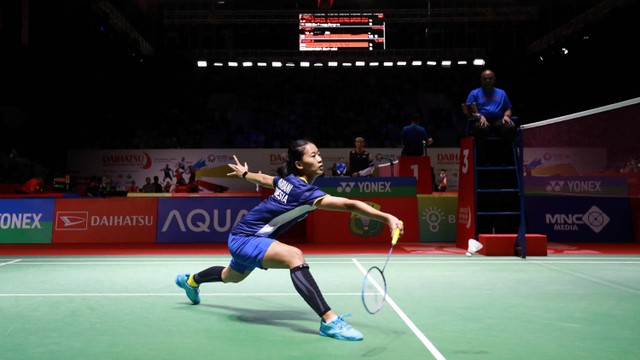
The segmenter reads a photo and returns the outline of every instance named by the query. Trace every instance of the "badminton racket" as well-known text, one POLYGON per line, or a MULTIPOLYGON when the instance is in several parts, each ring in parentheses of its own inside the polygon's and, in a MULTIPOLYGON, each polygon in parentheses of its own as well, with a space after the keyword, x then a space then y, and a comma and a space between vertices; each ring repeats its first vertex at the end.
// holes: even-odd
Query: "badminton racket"
POLYGON ((400 229, 396 228, 392 236, 391 247, 383 267, 373 266, 369 268, 363 280, 362 287, 362 302, 367 312, 374 314, 380 311, 384 306, 387 294, 387 285, 384 273, 394 247, 400 235, 400 229))

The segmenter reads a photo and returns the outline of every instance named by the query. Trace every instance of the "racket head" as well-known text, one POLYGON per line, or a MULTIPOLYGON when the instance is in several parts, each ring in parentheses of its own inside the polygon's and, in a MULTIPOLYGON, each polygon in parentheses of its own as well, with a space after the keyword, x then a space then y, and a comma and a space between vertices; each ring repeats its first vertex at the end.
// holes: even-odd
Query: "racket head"
POLYGON ((378 266, 371 266, 365 275, 362 285, 362 302, 367 312, 374 314, 380 311, 384 305, 387 293, 387 286, 383 271, 378 266))

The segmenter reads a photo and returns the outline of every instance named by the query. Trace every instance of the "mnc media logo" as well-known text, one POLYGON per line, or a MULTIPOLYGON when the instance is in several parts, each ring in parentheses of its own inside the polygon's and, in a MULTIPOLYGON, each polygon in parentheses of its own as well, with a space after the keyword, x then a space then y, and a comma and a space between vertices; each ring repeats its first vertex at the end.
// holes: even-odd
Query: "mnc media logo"
POLYGON ((610 217, 600 209, 594 205, 584 214, 545 214, 545 221, 546 223, 553 226, 553 230, 560 231, 577 231, 581 225, 585 225, 598 234, 610 221, 610 217))

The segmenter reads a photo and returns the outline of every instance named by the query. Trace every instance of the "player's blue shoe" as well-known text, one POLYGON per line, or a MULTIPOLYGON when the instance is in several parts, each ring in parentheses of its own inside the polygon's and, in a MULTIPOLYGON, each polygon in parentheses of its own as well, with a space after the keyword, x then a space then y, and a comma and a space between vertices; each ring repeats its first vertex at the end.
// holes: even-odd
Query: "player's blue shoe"
MULTIPOLYGON (((328 324, 321 320, 320 330, 319 331, 320 335, 334 338, 340 340, 354 341, 358 341, 363 340, 363 334, 355 329, 343 319, 343 316, 339 316, 328 324)), ((351 316, 348 314, 344 316, 351 316)))
POLYGON ((193 304, 200 304, 200 297, 199 293, 200 291, 199 287, 193 287, 188 284, 187 281, 190 275, 191 274, 181 274, 177 275, 175 281, 177 286, 185 290, 187 297, 191 300, 193 304))

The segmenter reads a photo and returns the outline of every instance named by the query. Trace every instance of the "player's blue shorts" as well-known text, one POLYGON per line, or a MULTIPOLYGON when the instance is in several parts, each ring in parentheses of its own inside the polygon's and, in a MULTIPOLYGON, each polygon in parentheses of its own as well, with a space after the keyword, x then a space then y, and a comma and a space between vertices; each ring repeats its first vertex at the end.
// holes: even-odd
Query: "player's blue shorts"
POLYGON ((276 240, 274 239, 265 237, 253 236, 240 236, 230 234, 228 240, 228 248, 232 257, 230 264, 231 268, 239 273, 243 273, 248 270, 253 270, 256 268, 262 268, 261 264, 265 254, 270 245, 276 240))

